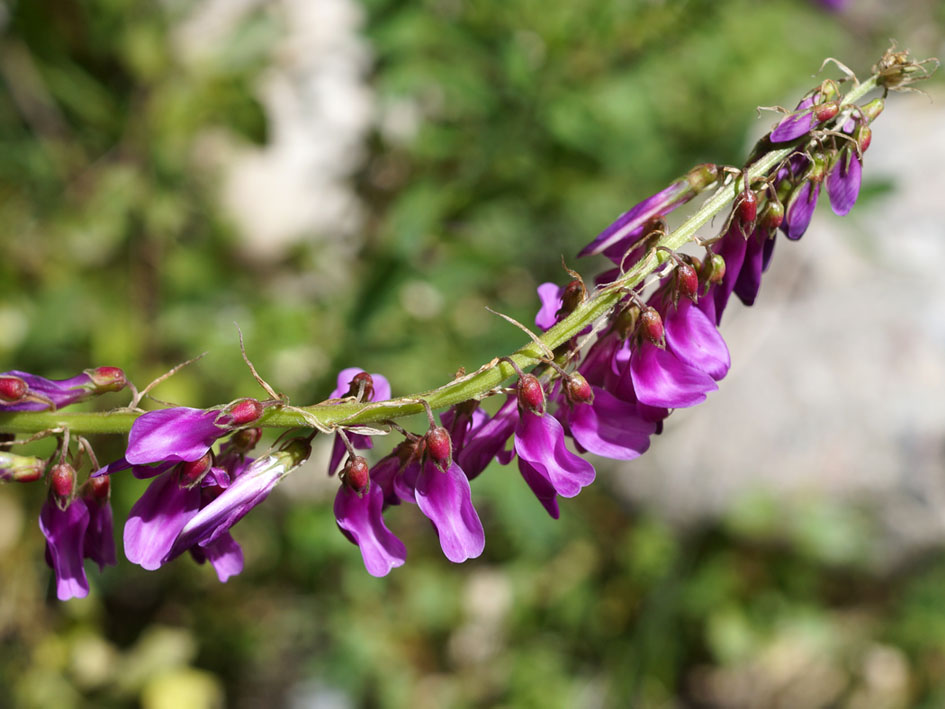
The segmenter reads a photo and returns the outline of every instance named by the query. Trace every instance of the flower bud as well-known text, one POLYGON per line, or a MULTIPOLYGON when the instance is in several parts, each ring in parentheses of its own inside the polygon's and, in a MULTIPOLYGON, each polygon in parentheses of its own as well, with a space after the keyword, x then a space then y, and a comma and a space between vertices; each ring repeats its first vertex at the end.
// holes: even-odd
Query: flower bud
POLYGON ((57 499, 57 503, 65 502, 72 498, 75 485, 76 473, 73 467, 67 463, 60 463, 53 466, 50 471, 50 483, 51 489, 57 499))
POLYGON ((757 214, 757 196, 752 190, 744 190, 741 194, 736 207, 738 217, 743 225, 754 225, 757 214))
POLYGON ((619 334, 622 339, 626 339, 636 328, 639 316, 639 309, 634 306, 620 311, 614 319, 613 326, 614 330, 619 334))
POLYGON ((532 412, 541 414, 544 413, 544 406, 545 400, 543 388, 538 378, 530 374, 525 374, 519 379, 517 395, 519 407, 532 412))
POLYGON ((582 403, 593 403, 594 395, 592 388, 584 376, 579 373, 573 373, 565 381, 565 390, 567 399, 573 404, 582 403))
POLYGON ((839 112, 839 104, 835 101, 829 101, 829 102, 818 104, 813 107, 813 116, 818 123, 822 123, 835 117, 839 112))
POLYGON ((180 463, 178 467, 181 486, 192 487, 200 482, 209 470, 212 464, 212 454, 209 452, 196 461, 187 461, 180 463))
POLYGON ((427 433, 425 437, 426 450, 439 469, 444 470, 450 467, 452 460, 452 447, 450 435, 444 427, 433 427, 427 433))
POLYGON ((340 474, 342 482, 350 489, 360 494, 367 490, 370 482, 370 475, 369 466, 365 458, 360 456, 354 456, 347 461, 340 474))
POLYGON ((658 312, 650 306, 642 312, 640 319, 640 327, 643 335, 654 344, 658 344, 662 341, 664 334, 664 330, 662 320, 658 312))
POLYGON ((780 226, 783 221, 784 215, 784 207, 779 201, 769 201, 766 206, 762 214, 760 223, 763 228, 767 230, 772 231, 780 226))
POLYGON ((241 452, 248 452, 254 448, 258 443, 262 436, 262 429, 257 427, 251 427, 238 430, 231 437, 229 441, 233 448, 241 452))
POLYGON ((719 254, 713 254, 705 263, 706 281, 713 285, 721 283, 724 278, 726 270, 726 265, 723 257, 719 254))
POLYGON ((586 300, 587 292, 585 285, 581 280, 576 279, 568 283, 561 295, 562 301, 562 305, 556 313, 556 317, 561 318, 565 317, 571 313, 586 300))
POLYGON ((23 456, 0 450, 0 481, 25 482, 33 482, 42 478, 46 465, 44 460, 31 456, 23 456))
POLYGON ((372 401, 374 394, 374 386, 372 376, 366 372, 361 372, 354 376, 350 383, 349 387, 348 396, 356 396, 363 391, 360 401, 372 401))
POLYGON ((29 388, 26 382, 18 377, 12 376, 2 376, 0 379, 0 403, 14 403, 20 401, 27 395, 29 388))
POLYGON ((823 81, 819 89, 819 92, 824 101, 831 101, 839 95, 839 90, 835 82, 830 79, 823 81))
POLYGON ((884 110, 885 102, 883 98, 876 98, 861 107, 861 111, 866 118, 868 122, 874 121, 882 112, 884 110))
POLYGON ((230 404, 224 409, 224 413, 219 422, 225 425, 238 426, 254 422, 260 418, 263 412, 263 406, 258 400, 251 398, 245 398, 230 404))
POLYGON ((110 491, 110 477, 107 475, 101 475, 101 476, 89 478, 85 484, 85 496, 100 502, 108 499, 110 491))
POLYGON ((104 366, 93 369, 85 370, 94 385, 96 393, 101 393, 119 391, 127 386, 127 379, 125 373, 121 368, 109 366, 104 366))
POLYGON ((684 296, 695 302, 697 298, 699 283, 698 275, 695 268, 691 265, 685 263, 678 266, 675 271, 678 292, 684 296))
POLYGON ((870 146, 872 138, 872 129, 867 125, 860 125, 854 135, 856 141, 861 153, 865 152, 870 146))
POLYGON ((702 164, 693 168, 688 172, 686 177, 691 187, 697 194, 713 184, 718 180, 718 167, 714 164, 702 164))

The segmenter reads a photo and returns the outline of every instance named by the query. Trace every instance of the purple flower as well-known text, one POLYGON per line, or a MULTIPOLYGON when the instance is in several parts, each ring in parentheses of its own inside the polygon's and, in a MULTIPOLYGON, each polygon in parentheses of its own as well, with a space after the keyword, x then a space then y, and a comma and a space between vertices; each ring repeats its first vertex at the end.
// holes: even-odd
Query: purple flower
POLYGON ((815 124, 815 120, 811 108, 814 102, 814 97, 810 96, 803 99, 792 113, 782 119, 769 136, 772 143, 791 141, 809 132, 815 124))
POLYGON ((811 221, 820 191, 820 183, 808 180, 795 189, 788 202, 785 214, 784 224, 786 228, 786 234, 789 239, 798 240, 804 235, 811 221))
POLYGON ((731 362, 727 347, 715 324, 687 298, 680 298, 676 306, 670 305, 664 319, 667 348, 682 361, 703 371, 717 381, 722 379, 728 372, 731 362))
POLYGON ((713 165, 700 165, 661 191, 641 202, 622 215, 602 232, 579 253, 580 257, 593 254, 603 253, 614 262, 620 264, 628 248, 644 234, 647 225, 657 218, 665 215, 686 202, 717 180, 717 168, 713 165))
POLYGON ((100 572, 104 570, 104 566, 115 566, 117 562, 114 538, 113 514, 109 499, 110 487, 110 481, 108 477, 91 478, 86 482, 82 500, 88 509, 89 521, 83 544, 83 557, 95 562, 99 567, 100 572))
POLYGON ((75 597, 82 598, 88 595, 89 587, 83 564, 84 554, 84 542, 89 523, 89 512, 83 499, 75 499, 66 503, 64 508, 54 498, 52 492, 42 507, 39 520, 39 526, 46 540, 46 560, 55 573, 58 599, 64 601, 75 597))
POLYGON ((17 370, 14 370, 0 374, 0 411, 37 411, 60 408, 106 392, 119 391, 128 384, 123 371, 116 367, 100 367, 85 371, 73 377, 62 380, 52 380, 17 370))
POLYGON ((183 407, 165 409, 149 412, 136 419, 129 434, 129 441, 124 460, 131 465, 141 465, 164 462, 191 462, 199 460, 206 454, 217 439, 232 432, 235 428, 257 421, 262 414, 262 405, 254 399, 241 399, 222 409, 198 409, 183 407))
POLYGON ((702 370, 685 363, 672 353, 643 338, 638 346, 633 349, 628 365, 635 395, 639 401, 650 406, 666 408, 680 408, 692 406, 705 400, 707 392, 716 390, 717 386, 711 377, 702 370))
POLYGON ((492 418, 486 418, 468 434, 465 445, 457 454, 457 461, 470 480, 476 478, 497 456, 503 464, 509 463, 514 453, 505 453, 505 445, 513 433, 518 419, 516 396, 509 397, 492 418))
POLYGON ((432 459, 426 459, 416 479, 415 493, 417 504, 423 514, 431 520, 437 532, 443 553, 451 562, 460 563, 479 556, 483 551, 485 542, 484 531, 471 499, 471 490, 467 476, 455 461, 444 471, 440 471, 432 459))
POLYGON ((391 569, 403 565, 406 558, 406 549, 402 542, 387 528, 383 520, 384 494, 380 486, 375 484, 369 486, 367 490, 359 493, 343 483, 339 488, 334 504, 334 512, 338 527, 348 539, 359 547, 366 568, 369 574, 376 577, 386 576, 391 569))
POLYGON ((533 472, 547 481, 558 495, 570 498, 575 496, 595 479, 595 470, 592 464, 568 450, 565 444, 564 431, 559 421, 547 413, 539 413, 524 409, 521 413, 515 432, 515 449, 520 461, 524 461, 533 472))
POLYGON ((545 332, 557 323, 558 319, 557 314, 563 305, 562 294, 564 289, 556 284, 551 282, 547 282, 539 285, 537 290, 541 305, 540 309, 535 318, 535 325, 545 332))
MULTIPOLYGON (((391 388, 389 382, 383 375, 375 373, 371 375, 361 368, 354 367, 344 369, 338 374, 336 387, 329 398, 336 399, 347 396, 361 396, 360 401, 382 401, 391 398, 391 388)), ((329 475, 333 475, 344 457, 346 449, 340 437, 336 436, 333 443, 328 470, 329 475)), ((362 450, 373 448, 371 437, 361 434, 351 433, 347 435, 354 448, 362 450)))
POLYGON ((593 402, 574 404, 567 418, 570 433, 582 448, 592 453, 615 460, 632 460, 643 454, 649 447, 649 439, 656 429, 656 422, 645 420, 636 404, 619 399, 601 387, 593 387, 593 402))
POLYGON ((854 150, 846 149, 841 151, 836 161, 829 172, 826 179, 826 185, 831 207, 835 214, 843 216, 849 213, 856 201, 860 189, 862 174, 862 165, 854 150))

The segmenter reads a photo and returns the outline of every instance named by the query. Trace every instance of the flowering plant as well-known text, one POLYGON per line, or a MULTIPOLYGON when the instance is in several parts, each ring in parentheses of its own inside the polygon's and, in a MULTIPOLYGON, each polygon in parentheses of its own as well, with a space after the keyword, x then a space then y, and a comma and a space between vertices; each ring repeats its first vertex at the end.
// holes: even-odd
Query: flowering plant
POLYGON ((60 600, 88 594, 84 558, 103 566, 116 563, 109 496, 112 477, 128 475, 152 480, 132 509, 122 534, 125 557, 147 569, 155 569, 188 551, 197 562, 209 561, 222 582, 243 570, 243 555, 230 530, 310 455, 312 439, 319 433, 334 436, 328 474, 340 469, 334 512, 340 531, 360 549, 368 573, 381 577, 405 562, 407 549, 384 522, 386 508, 411 503, 432 523, 445 557, 458 563, 482 554, 485 530, 473 503, 471 483, 494 461, 504 465, 514 460, 525 483, 552 518, 560 516, 559 497, 572 498, 596 478, 587 454, 627 461, 643 455, 673 410, 702 403, 731 369, 730 355, 718 328, 732 295, 752 306, 773 253, 778 231, 794 242, 806 234, 823 187, 836 214, 847 214, 856 203, 873 120, 880 116, 888 90, 905 88, 930 74, 929 62, 914 62, 906 52, 887 51, 867 81, 826 79, 813 89, 761 139, 745 164, 735 167, 702 164, 621 215, 580 251, 579 257, 603 254, 611 263, 590 281, 568 268, 569 282, 539 286, 538 335, 516 322, 531 337, 527 345, 431 391, 393 398, 387 378, 355 368, 341 370, 335 391, 324 402, 299 408, 271 389, 248 364, 268 396, 261 400, 247 397, 209 409, 175 407, 146 412, 138 407, 144 393, 138 394, 118 367, 100 367, 57 382, 16 370, 0 374, 0 432, 35 436, 3 441, 6 449, 46 435, 59 437, 58 452, 48 461, 9 452, 0 453, 0 481, 30 482, 48 478, 49 493, 39 517, 60 600), (67 405, 128 387, 135 393, 129 406, 102 413, 62 413, 67 405), (85 434, 128 433, 128 444, 123 457, 100 467, 85 434), (403 440, 372 466, 357 452, 372 448, 372 435, 402 434, 403 440), (673 231, 664 218, 699 196, 708 194, 697 210, 673 231), (397 420, 424 412, 430 425, 422 434, 405 430, 397 420), (265 427, 288 429, 267 451, 255 452, 265 427), (725 217, 719 233, 707 235, 698 232, 716 216, 725 217), (480 405, 493 396, 506 398, 492 414, 480 405), (681 249, 689 243, 705 250, 698 256, 681 249), (89 476, 79 485, 79 472, 87 461, 89 476), (884 96, 866 100, 875 89, 884 96))

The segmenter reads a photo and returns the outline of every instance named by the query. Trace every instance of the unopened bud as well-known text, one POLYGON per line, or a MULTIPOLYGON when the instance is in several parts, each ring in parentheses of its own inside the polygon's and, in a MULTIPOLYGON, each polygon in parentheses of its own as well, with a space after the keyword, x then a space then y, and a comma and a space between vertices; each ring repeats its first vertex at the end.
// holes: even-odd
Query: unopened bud
POLYGON ((691 265, 685 263, 678 266, 675 271, 678 290, 680 294, 694 301, 696 300, 699 287, 699 282, 698 275, 695 268, 691 265))
POLYGON ((691 187, 697 194, 713 184, 718 180, 719 173, 718 168, 715 164, 701 164, 691 169, 687 174, 687 179, 691 187))
POLYGON ((258 443, 262 436, 262 429, 257 427, 249 427, 237 431, 229 438, 232 447, 242 452, 247 452, 253 449, 258 443))
POLYGON ((352 490, 360 494, 366 491, 369 485, 370 479, 370 473, 369 466, 365 458, 360 456, 354 456, 348 460, 341 472, 341 478, 344 484, 352 490))
POLYGON ((587 291, 583 281, 576 279, 570 282, 565 288, 562 294, 562 307, 556 312, 556 317, 565 317, 574 311, 577 307, 583 303, 587 296, 587 291))
POLYGON ((12 376, 2 376, 0 379, 0 403, 13 403, 22 400, 28 392, 29 388, 26 382, 18 377, 12 376))
POLYGON ((101 475, 101 476, 89 478, 85 484, 86 492, 86 496, 99 501, 103 501, 108 499, 110 490, 110 477, 107 475, 101 475))
POLYGON ((360 401, 372 401, 374 394, 374 386, 372 376, 366 372, 361 372, 354 376, 350 383, 349 387, 348 396, 358 396, 359 393, 363 393, 360 401))
POLYGON ((714 285, 721 283, 724 278, 726 270, 726 266, 724 258, 719 254, 712 254, 711 258, 706 260, 705 267, 707 273, 706 278, 707 282, 714 285))
POLYGON ((525 374, 519 380, 517 393, 519 406, 534 413, 543 413, 545 400, 543 388, 538 378, 530 374, 525 374))
POLYGON ((641 313, 640 322, 640 327, 644 336, 654 344, 658 344, 662 341, 664 334, 664 330, 662 320, 658 312, 651 307, 649 307, 641 313))
POLYGON ((62 463, 52 466, 50 473, 50 485, 52 491, 59 501, 64 501, 71 498, 74 490, 75 485, 76 473, 73 467, 67 463, 62 463))
POLYGON ((127 386, 127 379, 125 373, 121 368, 109 366, 106 366, 84 371, 91 379, 97 393, 120 391, 127 386))
POLYGON ((839 104, 835 101, 828 101, 828 102, 815 105, 813 108, 813 115, 818 123, 822 123, 835 117, 839 112, 839 104))
POLYGON ((621 311, 614 320, 613 326, 615 331, 625 340, 635 329, 639 316, 639 308, 632 306, 621 311))
POLYGON ((426 449, 429 455, 438 467, 442 470, 449 468, 452 462, 452 445, 450 436, 444 427, 434 427, 429 430, 425 436, 426 449))
POLYGON ((191 487, 199 483, 209 470, 212 464, 212 454, 209 452, 196 461, 187 461, 180 463, 179 468, 180 481, 182 486, 191 487))
POLYGON ((876 98, 860 107, 868 122, 874 121, 882 112, 884 110, 885 102, 883 98, 876 98))
POLYGON ((33 482, 42 478, 46 465, 44 460, 31 456, 23 456, 0 450, 0 481, 24 482, 33 482))
POLYGON ((823 81, 819 90, 821 95, 825 101, 831 101, 839 95, 839 90, 836 84, 833 80, 828 79, 823 81))
POLYGON ((762 214, 760 225, 765 229, 772 231, 780 226, 784 218, 784 207, 779 201, 769 201, 762 214))
POLYGON ((742 192, 739 200, 737 204, 737 213, 742 224, 749 225, 754 225, 757 214, 757 196, 752 190, 747 190, 742 192))
POLYGON ((247 398, 236 401, 225 408, 221 422, 225 425, 238 426, 254 422, 260 418, 264 410, 262 405, 258 400, 251 398, 247 398))
POLYGON ((592 403, 594 398, 593 389, 584 376, 579 373, 572 373, 566 380, 566 395, 569 401, 573 403, 592 403))
POLYGON ((860 125, 854 135, 861 153, 865 152, 870 146, 872 138, 872 129, 867 125, 860 125))

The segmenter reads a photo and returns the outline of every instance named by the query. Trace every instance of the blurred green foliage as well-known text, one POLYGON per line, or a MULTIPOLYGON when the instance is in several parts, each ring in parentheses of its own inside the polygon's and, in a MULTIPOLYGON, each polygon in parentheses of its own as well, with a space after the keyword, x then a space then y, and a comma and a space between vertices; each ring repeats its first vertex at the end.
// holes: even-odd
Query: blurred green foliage
MULTIPOLYGON (((204 350, 210 355, 160 388, 159 397, 192 405, 210 405, 254 391, 236 348, 235 319, 260 370, 298 403, 325 397, 339 368, 354 365, 387 374, 399 394, 427 388, 520 344, 521 334, 483 311, 487 303, 528 323, 534 311, 536 283, 561 277, 560 264, 616 215, 698 162, 739 161, 758 126, 754 106, 793 100, 825 55, 839 56, 856 68, 870 65, 908 12, 853 23, 802 0, 646 2, 499 0, 364 1, 365 34, 374 56, 369 82, 381 113, 408 105, 420 116, 415 134, 396 140, 378 127, 354 184, 368 211, 355 260, 342 263, 316 234, 269 261, 252 257, 219 199, 220 170, 205 155, 208 138, 222 133, 240 145, 267 145, 272 127, 255 87, 278 57, 287 22, 277 3, 258 2, 219 50, 198 62, 182 60, 172 35, 192 7, 184 2, 18 0, 5 3, 0 49, 0 210, 5 258, 0 259, 0 362, 53 377, 99 364, 120 365, 140 384, 204 350), (404 308, 412 296, 428 307, 404 308)), ((183 560, 150 575, 126 563, 95 578, 90 598, 62 605, 51 599, 35 515, 44 491, 0 489, 0 705, 32 707, 309 706, 335 698, 344 706, 936 706, 945 700, 939 681, 945 656, 945 563, 938 553, 894 573, 870 566, 868 515, 824 503, 788 511, 767 499, 747 499, 723 522, 681 534, 646 512, 620 503, 603 479, 550 521, 512 470, 495 468, 476 481, 476 497, 490 540, 483 558, 456 568, 442 559, 429 527, 408 510, 393 509, 390 523, 411 551, 409 563, 381 581, 365 575, 357 551, 336 531, 330 507, 333 488, 312 468, 289 496, 274 496, 236 529, 248 559, 245 573, 221 587, 210 571, 183 560)), ((144 484, 126 479, 115 485, 116 517, 122 519, 144 484)))

